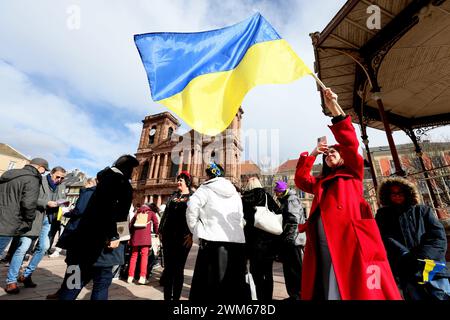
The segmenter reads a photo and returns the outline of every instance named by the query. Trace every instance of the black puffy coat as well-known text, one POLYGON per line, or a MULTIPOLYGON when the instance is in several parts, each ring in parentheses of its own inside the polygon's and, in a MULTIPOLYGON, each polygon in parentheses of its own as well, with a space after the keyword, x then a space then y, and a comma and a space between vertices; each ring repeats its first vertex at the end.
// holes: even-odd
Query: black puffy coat
POLYGON ((254 227, 254 216, 256 212, 255 206, 265 206, 266 202, 266 196, 267 194, 268 209, 278 214, 281 214, 279 207, 270 194, 266 193, 263 188, 256 188, 251 190, 243 192, 242 197, 244 216, 246 223, 244 228, 244 232, 246 241, 246 248, 247 256, 250 257, 254 255, 260 255, 268 259, 273 259, 277 253, 279 244, 280 236, 275 235, 254 227))
POLYGON ((88 203, 85 211, 81 218, 77 228, 69 242, 68 248, 71 253, 70 257, 68 256, 66 262, 69 264, 93 264, 99 267, 107 267, 124 264, 124 246, 122 243, 117 249, 107 249, 109 241, 119 239, 117 228, 117 222, 127 221, 132 199, 132 188, 127 178, 120 173, 114 171, 108 167, 97 174, 98 184, 88 203))
POLYGON ((14 169, 6 171, 0 178, 0 236, 18 236, 22 235, 31 229, 32 224, 36 216, 36 209, 41 181, 41 175, 35 167, 28 165, 21 169, 14 169))
MULTIPOLYGON (((388 206, 377 210, 376 219, 383 241, 385 245, 391 267, 395 275, 400 277, 407 276, 403 267, 406 263, 411 268, 408 273, 411 275, 416 274, 418 265, 414 262, 418 259, 430 259, 438 261, 445 262, 445 255, 447 248, 447 243, 445 231, 443 226, 435 216, 431 208, 424 205, 412 205, 405 207, 388 206)), ((449 276, 445 269, 435 276, 436 278, 449 276)))

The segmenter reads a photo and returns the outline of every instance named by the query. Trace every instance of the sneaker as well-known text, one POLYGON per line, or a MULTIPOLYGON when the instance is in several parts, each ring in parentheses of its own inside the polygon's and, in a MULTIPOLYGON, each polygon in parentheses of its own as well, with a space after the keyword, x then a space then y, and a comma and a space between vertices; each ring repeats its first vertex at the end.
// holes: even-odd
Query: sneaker
POLYGON ((138 283, 144 285, 149 283, 149 281, 145 278, 147 277, 143 277, 141 276, 138 281, 138 283))
POLYGON ((17 294, 21 291, 20 290, 17 284, 18 283, 9 283, 11 284, 7 284, 6 288, 4 288, 5 292, 9 294, 17 294))
POLYGON ((133 284, 134 277, 130 276, 127 278, 127 283, 131 284, 132 282, 133 284))
POLYGON ((60 256, 60 255, 59 251, 54 251, 53 253, 48 256, 51 258, 55 258, 60 256))
POLYGON ((25 277, 22 275, 18 277, 18 282, 20 282, 24 284, 24 287, 29 288, 34 288, 38 285, 32 281, 31 276, 25 277))

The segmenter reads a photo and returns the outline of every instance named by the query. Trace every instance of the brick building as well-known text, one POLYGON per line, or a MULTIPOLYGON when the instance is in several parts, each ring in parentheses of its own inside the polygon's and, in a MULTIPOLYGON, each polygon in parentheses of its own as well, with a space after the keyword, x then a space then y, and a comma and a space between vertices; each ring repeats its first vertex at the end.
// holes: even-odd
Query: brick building
POLYGON ((225 170, 225 176, 237 186, 241 186, 241 175, 240 162, 242 150, 240 132, 243 112, 241 108, 227 130, 216 136, 203 135, 193 130, 181 135, 177 134, 180 123, 171 113, 165 112, 148 116, 143 121, 143 127, 136 157, 141 165, 133 172, 132 185, 135 191, 133 201, 134 205, 150 202, 160 205, 166 202, 172 193, 176 191, 176 176, 183 170, 189 171, 193 178, 193 189, 197 188, 200 184, 206 180, 205 169, 209 161, 213 160, 220 164, 225 170))
MULTIPOLYGON (((413 143, 396 145, 403 170, 406 172, 408 179, 417 184, 420 192, 421 202, 434 207, 430 191, 430 187, 432 188, 435 196, 441 208, 446 208, 450 207, 450 142, 436 142, 424 141, 422 144, 422 157, 429 179, 425 179, 420 161, 416 154, 413 143), (428 185, 425 180, 429 180, 428 185)), ((381 181, 384 178, 394 174, 395 168, 390 151, 389 146, 383 146, 379 147, 374 147, 370 148, 377 180, 381 181)), ((366 181, 366 190, 370 190, 373 184, 368 176, 366 181)), ((375 193, 371 191, 372 202, 376 202, 375 193)))

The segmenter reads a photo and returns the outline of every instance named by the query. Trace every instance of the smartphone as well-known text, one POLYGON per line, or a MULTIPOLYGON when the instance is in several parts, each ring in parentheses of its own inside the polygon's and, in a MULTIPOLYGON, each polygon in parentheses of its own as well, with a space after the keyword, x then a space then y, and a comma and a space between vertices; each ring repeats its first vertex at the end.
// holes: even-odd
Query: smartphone
POLYGON ((325 136, 321 136, 323 137, 320 137, 317 139, 318 143, 322 143, 327 144, 327 137, 325 136))

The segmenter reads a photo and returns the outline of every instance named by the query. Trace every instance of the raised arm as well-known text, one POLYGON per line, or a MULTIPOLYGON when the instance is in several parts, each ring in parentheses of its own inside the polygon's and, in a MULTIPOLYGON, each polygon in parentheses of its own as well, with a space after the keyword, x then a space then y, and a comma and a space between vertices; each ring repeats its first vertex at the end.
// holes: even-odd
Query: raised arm
POLYGON ((324 90, 325 105, 329 109, 333 116, 332 121, 333 125, 329 126, 336 140, 340 146, 340 155, 344 161, 344 165, 351 171, 352 171, 356 178, 363 180, 364 162, 362 157, 358 152, 359 144, 354 127, 351 122, 351 118, 344 113, 337 102, 338 96, 330 89, 324 90))
POLYGON ((301 154, 297 164, 295 176, 295 183, 298 188, 310 194, 314 194, 314 186, 318 179, 310 174, 314 163, 316 159, 316 154, 309 155, 307 151, 301 154))

